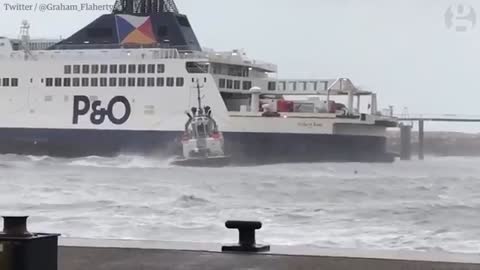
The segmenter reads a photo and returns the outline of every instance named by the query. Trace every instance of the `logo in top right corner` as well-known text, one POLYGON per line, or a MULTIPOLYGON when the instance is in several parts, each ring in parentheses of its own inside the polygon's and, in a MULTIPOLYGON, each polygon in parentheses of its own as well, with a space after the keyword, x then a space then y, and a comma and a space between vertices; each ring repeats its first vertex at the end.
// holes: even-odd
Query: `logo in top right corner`
POLYGON ((477 23, 477 15, 475 10, 472 6, 463 4, 450 6, 447 10, 445 14, 445 24, 448 29, 458 32, 466 32, 470 31, 474 29, 477 23))

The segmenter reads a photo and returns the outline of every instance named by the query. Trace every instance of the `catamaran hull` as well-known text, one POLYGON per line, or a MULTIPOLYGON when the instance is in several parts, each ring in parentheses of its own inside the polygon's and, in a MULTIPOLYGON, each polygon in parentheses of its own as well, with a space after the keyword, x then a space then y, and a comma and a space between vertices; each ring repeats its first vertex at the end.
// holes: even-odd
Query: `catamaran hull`
MULTIPOLYGON (((6 154, 44 155, 61 157, 102 156, 114 156, 122 154, 135 154, 159 156, 178 155, 181 151, 181 147, 177 140, 182 132, 156 131, 91 130, 59 129, 30 129, 2 128, 0 132, 0 153, 6 154)), ((232 157, 232 163, 263 164, 270 163, 293 162, 342 161, 371 162, 394 162, 394 156, 386 152, 386 138, 382 137, 309 134, 248 133, 223 132, 225 140, 225 152, 232 157)))

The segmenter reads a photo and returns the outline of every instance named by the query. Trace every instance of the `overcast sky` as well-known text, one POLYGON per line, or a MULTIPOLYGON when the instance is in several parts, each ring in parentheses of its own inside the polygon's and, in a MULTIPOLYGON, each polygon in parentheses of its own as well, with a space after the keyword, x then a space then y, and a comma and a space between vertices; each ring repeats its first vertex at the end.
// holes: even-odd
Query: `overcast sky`
MULTIPOLYGON (((450 113, 480 115, 480 92, 478 63, 480 44, 480 1, 464 1, 465 7, 463 11, 457 9, 458 2, 449 0, 255 0, 232 1, 228 0, 176 0, 177 5, 182 13, 187 14, 202 46, 221 50, 244 48, 251 57, 275 63, 279 66, 279 77, 294 78, 332 78, 342 76, 350 77, 355 83, 366 89, 379 92, 380 107, 394 106, 398 112, 406 106, 411 113, 450 113), (471 20, 456 20, 455 15, 470 14, 470 5, 477 14, 477 24, 472 27, 471 20), (451 21, 453 28, 448 29, 445 18, 446 12, 451 6, 456 13, 451 21), (454 28, 463 25, 467 27, 466 32, 458 32, 454 28)), ((0 35, 17 36, 21 19, 28 19, 32 25, 31 34, 35 37, 66 37, 99 16, 102 12, 89 11, 77 12, 36 12, 6 11, 6 3, 15 3, 15 1, 0 0, 0 23, 3 31, 0 35)), ((36 3, 95 3, 87 0, 50 1, 41 0, 36 3)), ((480 123, 457 125, 473 131, 480 131, 480 123)), ((113 4, 114 0, 96 0, 95 4, 113 4)))

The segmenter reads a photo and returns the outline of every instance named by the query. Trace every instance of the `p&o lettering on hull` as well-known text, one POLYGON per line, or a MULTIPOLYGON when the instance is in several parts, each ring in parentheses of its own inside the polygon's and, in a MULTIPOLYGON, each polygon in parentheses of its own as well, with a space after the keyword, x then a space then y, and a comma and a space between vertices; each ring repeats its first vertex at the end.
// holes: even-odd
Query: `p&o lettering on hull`
POLYGON ((73 108, 73 124, 78 124, 80 116, 85 116, 89 114, 90 122, 95 125, 100 125, 104 123, 106 118, 112 123, 116 125, 121 125, 125 123, 129 118, 131 114, 131 106, 127 98, 123 96, 116 96, 109 101, 107 107, 102 107, 102 101, 98 100, 91 102, 88 96, 79 95, 74 97, 73 108), (124 111, 123 116, 119 117, 114 114, 114 107, 119 103, 124 106, 124 111))

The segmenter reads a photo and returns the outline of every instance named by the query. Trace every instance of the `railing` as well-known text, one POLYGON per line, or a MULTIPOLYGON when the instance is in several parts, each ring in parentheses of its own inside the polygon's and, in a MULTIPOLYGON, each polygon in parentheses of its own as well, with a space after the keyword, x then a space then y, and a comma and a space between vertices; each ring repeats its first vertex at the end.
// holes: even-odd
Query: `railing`
MULTIPOLYGON (((168 43, 136 44, 91 43, 75 44, 58 44, 62 40, 54 41, 48 40, 50 41, 30 41, 30 49, 32 52, 45 51, 61 51, 66 53, 81 54, 80 50, 121 50, 126 51, 136 49, 158 49, 152 52, 163 50, 171 51, 175 50, 175 56, 168 52, 163 58, 199 59, 203 59, 213 61, 225 61, 240 65, 251 66, 263 69, 269 72, 277 72, 277 66, 273 64, 257 60, 245 60, 240 55, 234 54, 223 53, 207 50, 208 51, 192 50, 192 46, 174 46, 168 43)), ((13 50, 17 53, 23 51, 18 40, 13 46, 13 50)))
POLYGON ((330 80, 276 80, 277 85, 275 86, 277 92, 286 93, 288 92, 298 94, 300 93, 305 94, 315 94, 319 92, 327 92, 328 88, 332 81, 330 80))
POLYGON ((253 60, 242 58, 239 52, 222 52, 208 51, 203 52, 208 59, 214 62, 217 61, 222 62, 224 61, 236 65, 240 65, 256 67, 264 70, 268 72, 277 72, 277 66, 273 64, 266 62, 257 60, 253 60))
POLYGON ((276 80, 276 87, 269 87, 270 92, 275 92, 283 94, 291 94, 296 95, 300 94, 309 95, 316 95, 320 94, 327 95, 348 95, 350 91, 353 95, 357 96, 364 95, 372 95, 373 93, 366 91, 361 90, 356 88, 351 81, 347 78, 337 78, 339 79, 321 80, 316 79, 286 80, 276 80), (275 90, 270 89, 275 88, 275 90))
MULTIPOLYGON (((120 52, 128 54, 129 53, 145 57, 146 54, 151 55, 154 59, 165 58, 169 59, 173 58, 186 59, 203 59, 206 61, 224 60, 225 61, 236 62, 238 64, 250 65, 264 68, 270 70, 276 70, 276 65, 254 60, 250 61, 245 61, 233 58, 226 55, 218 55, 213 52, 196 51, 186 46, 170 46, 167 44, 157 44, 142 45, 132 44, 57 44, 46 49, 42 50, 30 50, 37 55, 49 55, 56 54, 61 52, 64 55, 84 55, 86 50, 96 50, 102 53, 108 53, 117 54, 120 52), (135 51, 138 49, 143 49, 143 51, 135 51)), ((17 54, 24 52, 20 49, 14 50, 16 55, 17 54)))
MULTIPOLYGON (((135 57, 143 59, 149 58, 154 59, 184 59, 201 60, 208 61, 207 55, 201 52, 191 51, 181 51, 171 48, 162 48, 151 50, 141 50, 143 51, 130 50, 125 48, 121 50, 108 50, 108 49, 96 51, 91 54, 84 50, 32 50, 31 52, 35 59, 44 57, 55 58, 55 56, 69 57, 85 57, 87 54, 96 57, 106 56, 110 58, 123 57, 135 57)), ((11 53, 10 58, 24 59, 25 54, 22 50, 18 50, 11 53)))
POLYGON ((141 44, 126 44, 108 43, 103 44, 99 43, 84 43, 82 44, 57 44, 49 48, 52 50, 76 50, 99 49, 176 49, 180 51, 188 51, 192 49, 191 46, 173 46, 168 43, 163 43, 141 44))
POLYGON ((476 115, 454 114, 397 114, 399 115, 395 115, 395 117, 399 118, 400 121, 423 121, 444 122, 480 122, 480 115, 476 115))

